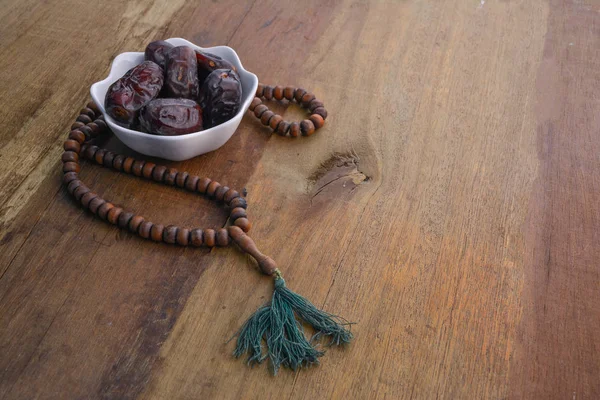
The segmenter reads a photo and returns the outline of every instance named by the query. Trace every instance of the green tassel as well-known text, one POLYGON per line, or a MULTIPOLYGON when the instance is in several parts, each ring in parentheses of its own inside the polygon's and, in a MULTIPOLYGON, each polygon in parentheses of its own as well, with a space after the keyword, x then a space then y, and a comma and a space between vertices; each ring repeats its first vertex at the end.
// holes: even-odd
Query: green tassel
POLYGON ((346 328, 351 323, 341 318, 318 309, 306 299, 288 289, 280 273, 276 270, 274 294, 270 304, 263 306, 252 315, 239 331, 234 356, 239 357, 248 352, 248 364, 260 363, 269 357, 275 376, 281 366, 295 370, 301 367, 319 363, 319 357, 325 353, 317 350, 314 344, 319 338, 326 336, 330 337, 329 345, 340 345, 350 342, 353 334, 346 328), (306 323, 314 329, 315 333, 310 342, 306 339, 301 321, 306 323), (264 352, 262 341, 266 342, 267 352, 264 352))

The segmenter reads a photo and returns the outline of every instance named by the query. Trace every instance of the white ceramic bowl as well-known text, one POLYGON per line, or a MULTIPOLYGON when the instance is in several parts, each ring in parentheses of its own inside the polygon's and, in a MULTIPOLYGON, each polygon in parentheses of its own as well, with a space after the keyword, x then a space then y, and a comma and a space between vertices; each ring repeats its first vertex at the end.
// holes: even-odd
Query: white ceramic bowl
POLYGON ((178 38, 173 38, 165 40, 176 46, 187 46, 214 54, 230 62, 237 68, 242 83, 242 102, 239 112, 230 120, 212 128, 197 132, 178 136, 165 136, 153 135, 125 128, 119 125, 105 112, 104 103, 106 93, 110 85, 120 78, 130 69, 144 61, 144 52, 128 52, 119 54, 114 60, 108 77, 102 81, 94 83, 91 87, 91 96, 102 112, 109 127, 124 144, 138 152, 147 155, 175 161, 185 160, 217 149, 227 142, 239 125, 253 98, 258 86, 258 79, 256 75, 244 69, 237 54, 232 48, 225 46, 202 48, 184 39, 178 38))

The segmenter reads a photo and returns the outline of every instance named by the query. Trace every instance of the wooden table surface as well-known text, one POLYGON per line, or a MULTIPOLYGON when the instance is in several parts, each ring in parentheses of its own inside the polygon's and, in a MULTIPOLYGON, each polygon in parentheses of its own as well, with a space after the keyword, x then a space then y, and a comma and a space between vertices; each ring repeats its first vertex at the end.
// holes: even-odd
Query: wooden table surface
MULTIPOLYGON (((142 398, 147 399, 294 398, 600 399, 600 3, 594 0, 314 1, 170 1, 113 0, 107 2, 4 0, 0 9, 0 300, 0 399, 142 398), (265 83, 307 87, 324 101, 331 115, 323 129, 309 138, 288 139, 272 135, 248 114, 231 140, 216 152, 171 165, 248 191, 254 239, 263 251, 277 259, 291 287, 325 309, 354 321, 355 341, 345 349, 330 349, 318 367, 271 376, 266 365, 251 369, 232 357, 233 343, 225 342, 272 293, 271 281, 257 273, 249 259, 232 247, 209 251, 153 243, 121 231, 83 211, 61 186, 61 146, 78 111, 89 99, 89 86, 107 75, 112 58, 123 51, 141 51, 150 40, 182 36, 202 46, 227 44, 237 50, 245 66, 265 83)), ((95 191, 155 221, 192 226, 224 226, 227 212, 197 196, 84 163, 81 178, 95 191)), ((290 120, 304 115, 297 107, 276 106, 290 120)), ((109 146, 124 148, 115 138, 109 146)))

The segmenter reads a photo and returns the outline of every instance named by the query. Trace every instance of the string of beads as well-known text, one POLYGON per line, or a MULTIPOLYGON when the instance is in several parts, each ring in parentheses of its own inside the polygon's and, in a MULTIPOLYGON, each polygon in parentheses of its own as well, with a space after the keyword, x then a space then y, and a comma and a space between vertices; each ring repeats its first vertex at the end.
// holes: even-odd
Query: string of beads
MULTIPOLYGON (((259 251, 251 238, 246 235, 252 226, 247 214, 247 202, 238 191, 206 177, 201 177, 182 171, 109 151, 94 144, 104 135, 110 132, 101 112, 94 103, 90 102, 81 111, 71 129, 68 139, 64 142, 63 165, 63 181, 68 191, 83 207, 99 217, 122 229, 126 229, 146 239, 184 246, 202 247, 227 246, 234 242, 243 250, 256 259, 263 273, 273 275, 278 267, 273 260, 259 251), (229 217, 230 227, 215 229, 189 228, 155 223, 122 208, 103 198, 88 187, 79 179, 80 163, 82 157, 100 165, 170 186, 175 186, 192 192, 198 193, 227 206, 230 211, 229 217)), ((280 135, 296 137, 301 133, 306 136, 313 134, 316 129, 322 127, 327 114, 322 102, 318 101, 315 96, 301 89, 265 86, 261 84, 250 108, 263 124, 269 126, 280 135), (262 102, 260 98, 280 100, 284 99, 295 100, 312 113, 309 118, 300 122, 288 122, 268 109, 262 102)))

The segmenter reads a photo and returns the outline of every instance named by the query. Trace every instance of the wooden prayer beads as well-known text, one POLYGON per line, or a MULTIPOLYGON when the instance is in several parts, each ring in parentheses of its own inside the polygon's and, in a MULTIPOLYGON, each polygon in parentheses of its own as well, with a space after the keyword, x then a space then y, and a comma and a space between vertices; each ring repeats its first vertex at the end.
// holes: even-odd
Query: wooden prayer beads
POLYGON ((264 125, 270 127, 273 131, 281 136, 297 137, 301 135, 305 136, 309 136, 315 133, 318 129, 322 128, 327 117, 327 113, 321 101, 317 100, 313 94, 301 88, 286 87, 284 88, 280 86, 272 87, 267 85, 259 84, 257 89, 256 96, 252 101, 249 108, 260 121, 264 125), (308 109, 311 114, 308 118, 299 122, 293 122, 285 121, 282 116, 278 115, 273 112, 262 102, 261 98, 268 100, 274 99, 279 100, 287 99, 289 101, 296 101, 300 106, 308 109))
MULTIPOLYGON (((206 177, 201 177, 181 171, 112 152, 94 145, 94 141, 108 132, 108 127, 97 106, 91 101, 84 107, 71 127, 71 131, 63 146, 64 150, 62 157, 64 175, 63 180, 68 192, 90 212, 122 229, 126 229, 146 239, 184 246, 201 247, 228 246, 233 240, 244 251, 256 258, 263 273, 270 275, 275 272, 276 266, 273 260, 261 254, 250 237, 245 234, 252 228, 247 212, 247 202, 238 191, 206 177), (104 199, 85 185, 79 178, 80 164, 81 157, 103 166, 150 180, 205 195, 209 198, 227 205, 230 210, 230 227, 217 229, 183 228, 173 225, 166 226, 148 221, 143 217, 127 211, 104 199)), ((309 136, 322 127, 327 114, 322 103, 312 94, 301 88, 284 87, 280 86, 273 87, 259 84, 256 95, 249 108, 260 121, 280 135, 295 137, 300 135, 309 136), (289 122, 270 110, 262 102, 261 98, 294 101, 311 112, 309 118, 299 122, 289 122)))

